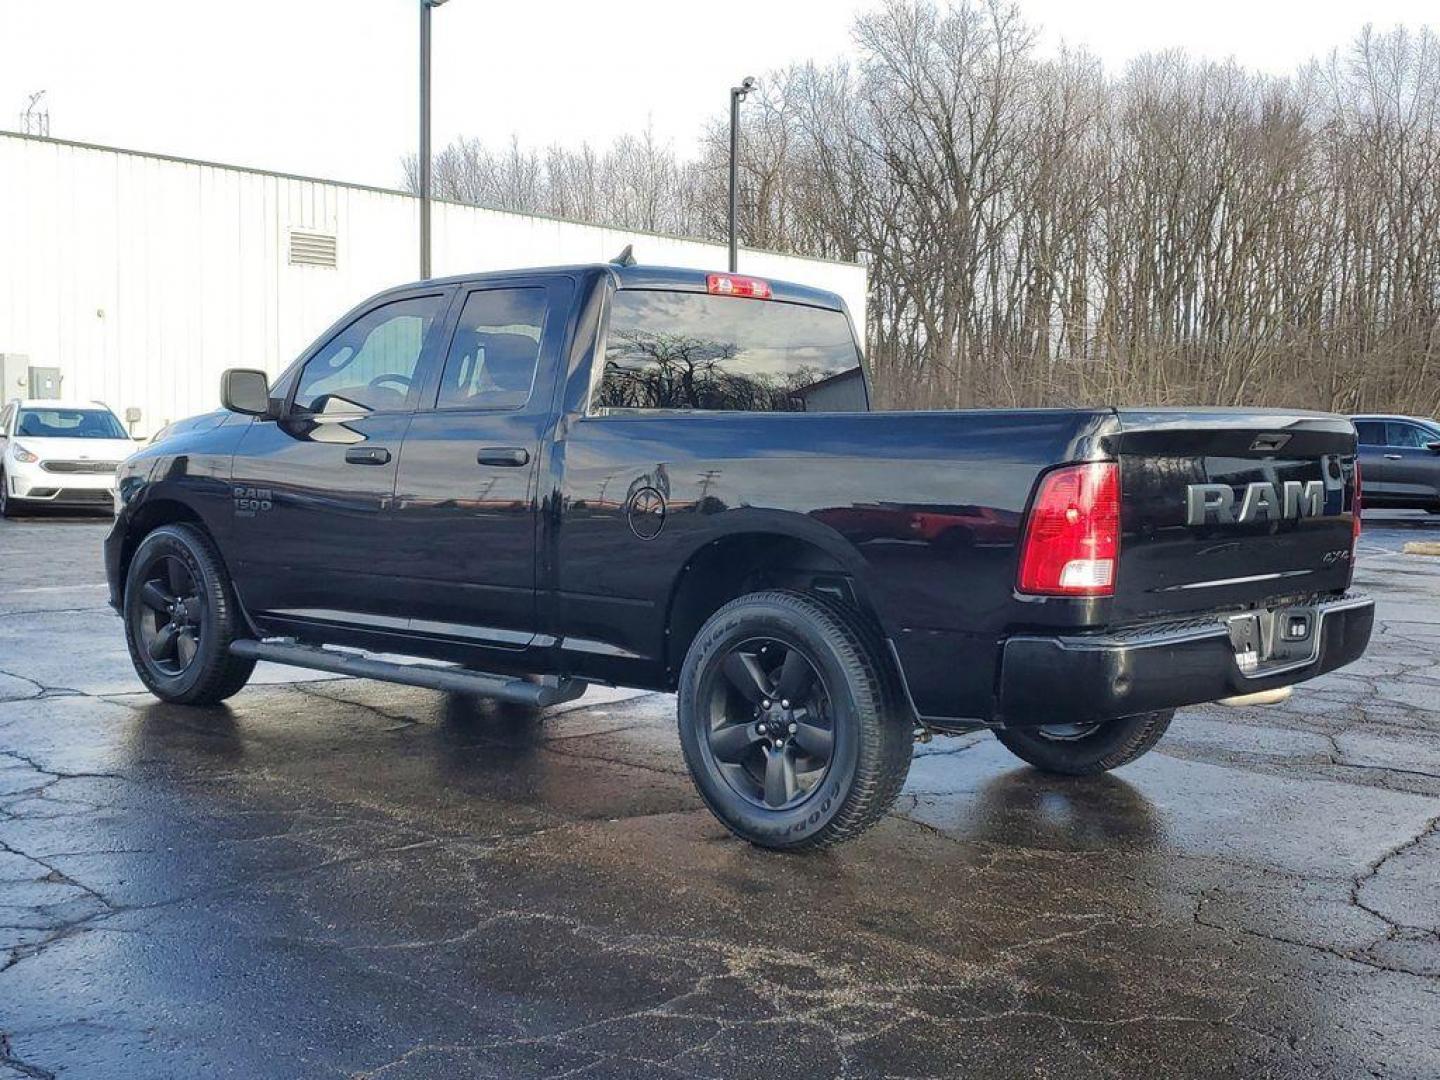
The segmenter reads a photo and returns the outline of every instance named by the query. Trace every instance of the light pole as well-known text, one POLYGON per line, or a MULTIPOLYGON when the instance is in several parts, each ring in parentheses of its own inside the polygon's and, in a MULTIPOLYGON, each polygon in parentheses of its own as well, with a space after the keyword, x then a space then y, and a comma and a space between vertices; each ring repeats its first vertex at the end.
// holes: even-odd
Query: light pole
POLYGON ((431 156, 430 107, 431 29, 431 9, 442 5, 447 0, 420 0, 420 116, 419 149, 420 243, 420 275, 422 279, 431 277, 431 156))
POLYGON ((738 87, 732 87, 730 91, 730 149, 729 172, 729 246, 728 271, 734 273, 738 268, 738 245, 737 236, 738 190, 739 124, 739 105, 757 85, 757 80, 752 76, 746 76, 738 87))

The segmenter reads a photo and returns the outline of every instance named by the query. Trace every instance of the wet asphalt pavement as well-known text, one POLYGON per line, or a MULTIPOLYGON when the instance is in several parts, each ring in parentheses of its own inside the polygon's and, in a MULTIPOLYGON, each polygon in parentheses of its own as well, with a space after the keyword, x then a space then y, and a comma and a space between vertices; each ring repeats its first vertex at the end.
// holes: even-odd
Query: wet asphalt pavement
POLYGON ((921 746, 897 811, 859 842, 819 856, 775 856, 734 841, 703 809, 683 769, 668 696, 600 693, 548 713, 541 723, 432 692, 268 668, 224 710, 164 707, 140 691, 105 599, 98 552, 105 525, 59 519, 0 524, 0 1080, 22 1077, 447 1077, 1440 1076, 1440 560, 1398 554, 1405 539, 1440 538, 1440 518, 1378 513, 1369 521, 1356 586, 1379 597, 1381 625, 1365 661, 1307 686, 1276 709, 1186 709, 1155 752, 1110 776, 1075 783, 1040 777, 983 734, 921 746))

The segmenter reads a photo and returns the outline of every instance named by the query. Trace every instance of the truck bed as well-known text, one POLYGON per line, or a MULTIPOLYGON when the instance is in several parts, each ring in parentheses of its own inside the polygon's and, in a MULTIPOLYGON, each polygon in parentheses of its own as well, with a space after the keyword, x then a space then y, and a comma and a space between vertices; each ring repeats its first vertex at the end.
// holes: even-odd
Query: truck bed
POLYGON ((740 535, 782 529, 827 552, 852 576, 893 644, 921 714, 962 718, 993 717, 1001 642, 1009 634, 1042 630, 1077 632, 1244 607, 1287 596, 1342 593, 1348 584, 1355 443, 1353 429, 1340 417, 1275 410, 1038 410, 759 415, 726 413, 612 416, 584 419, 566 438, 563 486, 566 509, 554 563, 565 625, 580 628, 576 662, 604 674, 640 658, 665 659, 661 612, 671 597, 671 567, 685 566, 709 545, 740 535), (1123 532, 1114 597, 1029 597, 1016 591, 1017 557, 1026 510, 1040 475, 1055 464, 1107 459, 1121 462, 1123 532), (1325 491, 1321 515, 1303 519, 1186 525, 1187 489, 1191 484, 1229 484, 1241 501, 1247 484, 1320 480, 1325 491), (623 494, 647 487, 663 492, 669 508, 665 529, 635 562, 623 494))

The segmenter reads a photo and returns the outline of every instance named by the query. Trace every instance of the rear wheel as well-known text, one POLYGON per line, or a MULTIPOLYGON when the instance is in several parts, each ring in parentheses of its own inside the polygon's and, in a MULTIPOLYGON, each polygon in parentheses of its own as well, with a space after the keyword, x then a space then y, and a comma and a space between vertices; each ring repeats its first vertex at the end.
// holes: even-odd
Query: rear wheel
POLYGON ((879 820, 898 794, 907 773, 912 750, 912 727, 894 703, 880 648, 859 619, 845 608, 808 595, 778 590, 746 595, 724 606, 701 628, 687 654, 681 675, 678 708, 679 734, 687 765, 706 804, 733 833, 760 846, 790 850, 829 846, 857 835, 879 820))
POLYGON ((1055 724, 1031 728, 997 729, 995 737, 1013 753, 1043 772, 1075 776, 1093 775, 1111 770, 1135 760, 1153 748, 1166 731, 1174 715, 1174 710, 1163 710, 1105 721, 1055 724))
POLYGON ((194 525, 164 525, 147 535, 133 556, 127 576, 123 603, 127 643, 137 674, 149 689, 162 700, 187 705, 213 705, 241 690, 251 675, 256 661, 230 655, 229 645, 240 633, 238 612, 229 578, 209 538, 194 525))

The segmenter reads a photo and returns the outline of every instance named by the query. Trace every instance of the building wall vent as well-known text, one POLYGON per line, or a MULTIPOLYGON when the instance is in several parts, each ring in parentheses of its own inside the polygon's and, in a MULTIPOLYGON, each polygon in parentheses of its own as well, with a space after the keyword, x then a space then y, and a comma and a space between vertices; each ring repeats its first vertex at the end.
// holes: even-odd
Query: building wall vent
POLYGON ((336 235, 292 228, 289 232, 289 262, 293 265, 305 265, 331 267, 337 266, 337 244, 336 235))

